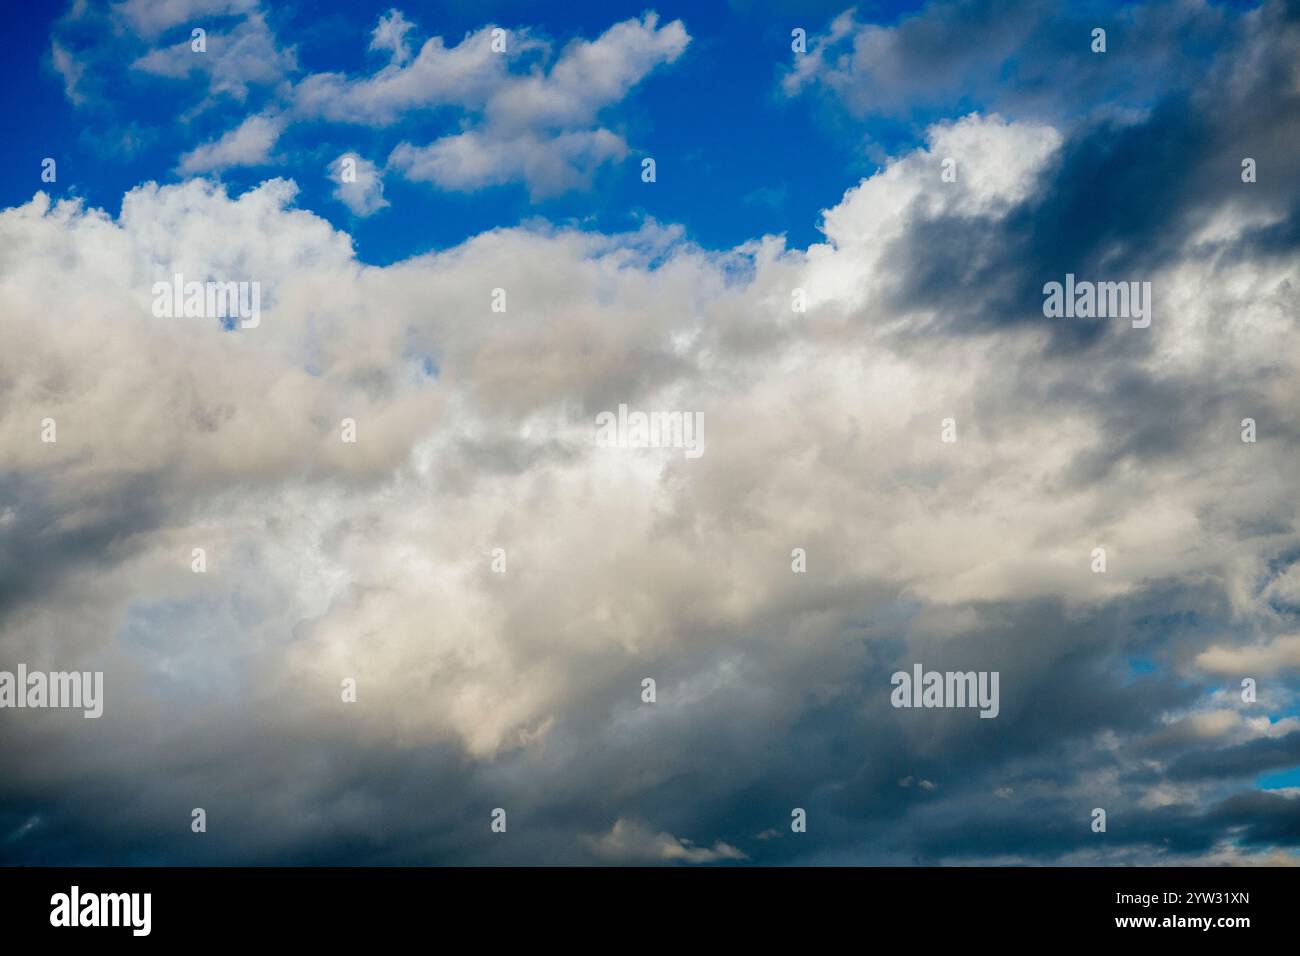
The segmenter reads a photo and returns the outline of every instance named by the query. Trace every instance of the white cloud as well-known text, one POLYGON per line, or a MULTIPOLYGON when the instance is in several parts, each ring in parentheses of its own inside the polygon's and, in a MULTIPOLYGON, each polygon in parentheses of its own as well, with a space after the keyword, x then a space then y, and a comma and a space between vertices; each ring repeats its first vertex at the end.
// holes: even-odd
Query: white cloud
POLYGON ((1195 662, 1198 667, 1209 673, 1233 676, 1271 676, 1281 671, 1300 669, 1300 633, 1277 637, 1264 643, 1251 645, 1215 645, 1197 655, 1195 662))
MULTIPOLYGON (((600 109, 623 99, 634 86, 659 65, 675 62, 691 40, 680 20, 660 25, 656 14, 651 13, 613 25, 595 40, 578 39, 567 45, 549 68, 514 73, 509 65, 549 52, 549 45, 528 31, 510 31, 506 53, 492 52, 493 26, 486 26, 470 34, 454 47, 446 47, 441 37, 429 38, 411 63, 394 62, 368 77, 353 79, 338 73, 311 74, 296 86, 296 101, 301 114, 339 121, 387 126, 409 110, 452 104, 471 112, 484 112, 489 125, 506 129, 548 127, 571 128, 592 123, 600 109)), ((372 47, 393 48, 398 34, 404 35, 412 26, 397 13, 397 20, 381 19, 372 47)))
POLYGON ((407 20, 401 11, 392 9, 382 16, 373 32, 370 47, 372 51, 387 51, 393 63, 399 65, 409 60, 411 55, 410 46, 405 36, 414 28, 414 24, 407 20))
MULTIPOLYGON (((545 745, 552 726, 657 661, 739 640, 790 655, 786 679, 764 690, 762 705, 780 711, 852 679, 839 652, 876 594, 907 595, 920 631, 969 632, 995 601, 1061 600, 1063 608, 1098 606, 1166 578, 1226 581, 1239 620, 1272 626, 1258 587, 1275 556, 1300 543, 1260 519, 1292 508, 1295 450, 1283 441, 1242 447, 1234 431, 1206 429, 1176 462, 1153 458, 1104 482, 1077 481, 1076 463, 1105 445, 1113 402, 1106 373, 1179 384, 1226 376, 1248 388, 1264 356, 1277 374, 1249 398, 1256 415, 1280 420, 1298 401, 1300 349, 1285 290, 1300 283, 1300 264, 1224 262, 1215 297, 1203 296, 1204 264, 1173 265, 1155 277, 1164 305, 1150 330, 1117 330, 1105 363, 1050 352, 1047 326, 992 327, 978 334, 924 335, 930 316, 890 302, 898 271, 882 247, 939 215, 997 221, 1055 155, 1056 135, 1043 127, 971 118, 932 130, 932 148, 904 156, 849 192, 825 217, 826 242, 795 251, 771 236, 726 253, 704 253, 655 223, 624 237, 547 228, 491 230, 449 250, 380 268, 357 262, 349 237, 293 204, 293 186, 274 180, 234 199, 205 181, 132 190, 117 217, 41 197, 0 214, 4 298, 0 439, 10 480, 41 488, 40 503, 18 502, 15 521, 33 541, 113 525, 129 501, 148 509, 91 563, 55 563, 42 601, 5 625, 6 656, 35 662, 49 635, 59 635, 63 667, 111 652, 120 686, 177 679, 122 633, 163 612, 232 607, 239 623, 209 623, 227 645, 195 644, 194 657, 258 662, 239 684, 269 712, 330 727, 342 675, 355 675, 368 706, 350 733, 367 739, 450 742, 475 758, 545 745), (615 452, 593 444, 594 414, 617 405, 702 411, 708 434, 703 458, 615 452), (214 322, 152 318, 149 286, 174 274, 262 282, 260 327, 226 333, 214 322), (784 572, 796 543, 826 578, 811 616, 802 576, 784 572), (959 184, 936 190, 939 152, 952 147, 965 155, 959 184), (178 556, 206 541, 212 572, 194 577, 178 556), (1089 553, 1100 540, 1112 550, 1107 574, 1089 573, 1089 553), (490 550, 509 551, 508 587, 489 571, 490 550), (42 445, 34 422, 57 418, 59 444, 42 445), (789 294, 807 288, 810 312, 792 319, 789 294), (1250 309, 1251 337, 1218 319, 1250 309), (960 441, 942 445, 939 421, 954 414, 960 441), (341 418, 358 421, 357 444, 339 442, 341 418), (495 287, 508 289, 509 312, 489 311, 495 287)), ((219 667, 184 670, 194 700, 218 695, 219 667)), ((149 707, 123 695, 112 727, 129 736, 149 707)))
MULTIPOLYGON (((454 104, 468 110, 480 110, 493 90, 509 80, 508 56, 491 52, 491 27, 485 27, 468 35, 455 47, 446 47, 441 36, 426 40, 415 59, 408 63, 391 63, 370 76, 354 80, 341 73, 316 73, 303 78, 293 90, 298 114, 340 122, 379 126, 391 124, 409 110, 454 104)), ((511 56, 538 47, 526 34, 516 34, 511 56)))
POLYGON ((166 30, 181 24, 204 26, 201 20, 252 13, 258 6, 258 0, 126 0, 113 6, 114 12, 137 33, 145 37, 154 37, 166 30))
POLYGON ((612 864, 676 863, 703 864, 727 860, 741 860, 746 858, 745 854, 725 842, 717 841, 711 848, 696 846, 691 841, 680 839, 667 832, 657 832, 638 822, 619 818, 608 832, 598 837, 586 839, 597 858, 612 864))
MULTIPOLYGON (((616 24, 595 40, 577 40, 567 45, 551 68, 512 73, 509 64, 547 53, 550 47, 526 31, 511 32, 507 54, 492 52, 492 27, 484 27, 449 49, 438 36, 427 41, 412 62, 401 57, 369 77, 354 80, 337 73, 313 74, 297 85, 294 97, 299 114, 345 122, 388 125, 412 109, 453 105, 474 117, 463 131, 422 146, 403 142, 392 151, 389 164, 411 178, 452 190, 468 190, 517 181, 527 183, 535 199, 586 185, 596 167, 626 157, 628 148, 622 137, 597 125, 599 111, 624 99, 631 89, 659 65, 675 62, 690 41, 680 20, 660 26, 655 13, 647 16, 616 24)), ((394 37, 410 29, 405 20, 383 19, 375 33, 375 44, 401 50, 394 37)))
MULTIPOLYGON (((654 12, 616 24, 593 40, 576 39, 554 52, 550 41, 525 28, 508 31, 506 52, 493 51, 494 26, 487 25, 448 47, 440 36, 427 39, 412 57, 413 23, 397 8, 382 15, 371 33, 369 48, 388 60, 375 72, 356 77, 330 72, 299 76, 296 49, 280 47, 265 14, 253 0, 132 0, 113 9, 118 24, 151 42, 180 35, 168 45, 135 55, 139 40, 119 30, 130 42, 93 50, 95 69, 110 69, 125 56, 134 72, 176 80, 202 76, 204 96, 180 117, 185 122, 226 98, 245 103, 256 86, 262 118, 253 115, 219 141, 195 146, 181 158, 178 167, 185 174, 264 162, 277 135, 290 124, 319 120, 373 126, 390 126, 412 113, 445 107, 460 112, 458 128, 427 143, 399 141, 384 164, 413 180, 460 192, 518 182, 527 185, 534 200, 588 186, 597 168, 624 159, 631 149, 620 134, 601 125, 600 113, 617 104, 654 69, 677 60, 691 40, 680 20, 662 24, 654 12), (202 21, 206 31, 206 52, 195 52, 179 25, 202 21)), ((51 63, 64 79, 66 95, 75 103, 85 103, 85 62, 78 52, 56 41, 51 47, 51 63)))
POLYGON ((281 50, 263 15, 259 12, 250 12, 228 31, 207 31, 205 52, 193 52, 190 37, 167 47, 156 49, 136 59, 131 65, 132 69, 157 76, 179 79, 198 73, 206 76, 209 96, 225 94, 240 102, 246 99, 251 85, 271 86, 283 81, 296 67, 296 52, 291 48, 281 50))
POLYGON ((782 77, 781 86, 786 96, 794 96, 819 78, 826 68, 827 52, 833 49, 858 28, 851 9, 836 16, 825 33, 820 35, 814 34, 807 38, 811 43, 811 47, 801 54, 795 54, 788 72, 782 77))
POLYGON ((659 26, 657 14, 649 13, 640 20, 632 19, 615 24, 593 41, 578 39, 567 45, 550 71, 511 77, 509 82, 494 90, 486 106, 488 125, 508 130, 541 127, 571 128, 592 123, 601 109, 622 99, 657 66, 676 62, 691 40, 680 19, 659 26))
POLYGON ((607 162, 624 159, 629 149, 622 138, 605 129, 559 133, 550 137, 524 131, 507 140, 494 139, 475 131, 444 137, 425 147, 414 147, 407 143, 398 144, 389 158, 389 165, 411 180, 433 183, 446 190, 469 191, 488 186, 520 181, 528 182, 533 198, 541 198, 586 185, 597 168, 607 162))
POLYGON ((268 160, 270 153, 283 128, 283 121, 277 117, 254 115, 245 120, 240 126, 224 134, 217 140, 199 146, 183 155, 178 166, 178 171, 185 175, 201 174, 239 166, 253 166, 265 164, 268 160))
POLYGON ((65 95, 69 101, 75 105, 80 105, 84 103, 86 98, 77 88, 80 83, 86 66, 56 41, 51 45, 51 62, 55 70, 63 78, 65 95))
POLYGON ((332 195, 342 202, 356 215, 362 217, 368 216, 389 205, 383 194, 383 176, 373 162, 351 153, 345 153, 329 165, 329 176, 337 185, 332 195))

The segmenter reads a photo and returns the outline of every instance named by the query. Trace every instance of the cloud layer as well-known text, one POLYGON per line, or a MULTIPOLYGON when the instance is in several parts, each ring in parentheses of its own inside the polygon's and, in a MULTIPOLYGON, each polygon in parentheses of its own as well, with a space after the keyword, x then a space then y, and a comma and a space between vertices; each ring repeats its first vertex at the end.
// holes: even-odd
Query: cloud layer
MULTIPOLYGON (((131 189, 118 216, 43 194, 0 214, 0 449, 0 662, 106 672, 105 717, 9 710, 0 749, 0 854, 7 862, 554 863, 1288 861, 1300 837, 1300 795, 1255 788, 1256 778, 1300 764, 1296 708, 1300 335, 1299 170, 1284 157, 1300 126, 1300 87, 1282 84, 1300 29, 1281 4, 1252 13, 1198 94, 1171 95, 1128 117, 1017 118, 981 112, 942 121, 822 214, 823 242, 797 249, 773 234, 725 251, 699 248, 671 223, 610 235, 542 223, 481 233, 451 249, 376 268, 357 260, 349 236, 295 203, 295 184, 279 178, 236 196, 202 179, 131 189), (175 275, 262 283, 259 327, 152 317, 150 286, 175 275), (1042 285, 1067 273, 1153 283, 1153 324, 1043 317, 1042 285), (1001 714, 891 708, 890 674, 912 666, 1001 672, 1001 714), (594 417, 619 405, 704 413, 705 454, 597 446, 594 417), (1240 181, 1241 156, 1259 160, 1259 183, 1240 181), (190 833, 191 808, 207 809, 209 833, 190 833), (1090 832, 1092 808, 1108 810, 1108 833, 1090 832), (807 833, 791 832, 791 809, 807 810, 807 833), (192 548, 206 549, 207 573, 191 573, 192 548), (58 443, 40 441, 44 418, 57 421, 58 443), (489 828, 496 807, 510 815, 505 835, 489 828), (1241 700, 1244 677, 1258 681, 1258 701, 1241 700), (807 552, 807 573, 791 573, 794 548, 807 552), (1258 441, 1242 442, 1242 419, 1256 421, 1258 441)), ((435 177, 473 176, 474 137, 489 137, 491 162, 513 162, 501 143, 540 127, 591 133, 600 109, 686 45, 684 28, 645 17, 573 46, 494 102, 501 68, 430 40, 411 54, 408 30, 390 17, 373 38, 392 63, 371 80, 318 80, 319 105, 359 96, 381 116, 438 87, 403 77, 429 68, 478 97, 482 118, 456 160, 410 151, 435 177)), ((550 184, 591 148, 555 159, 532 141, 518 154, 552 172, 510 171, 550 184)), ((370 177, 338 196, 362 216, 377 202, 370 177)))

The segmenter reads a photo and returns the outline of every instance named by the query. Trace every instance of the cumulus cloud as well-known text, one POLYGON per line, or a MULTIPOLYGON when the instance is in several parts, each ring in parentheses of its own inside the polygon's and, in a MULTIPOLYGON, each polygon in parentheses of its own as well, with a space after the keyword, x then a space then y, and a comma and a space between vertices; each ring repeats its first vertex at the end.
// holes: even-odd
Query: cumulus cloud
POLYGON ((374 163, 356 155, 344 153, 329 165, 329 176, 336 184, 333 194, 335 198, 344 203, 355 215, 363 217, 371 215, 389 205, 383 194, 383 175, 374 163))
POLYGON ((137 79, 194 80, 199 100, 180 116, 183 122, 220 105, 247 104, 255 110, 218 141, 192 145, 179 159, 177 170, 184 175, 261 163, 281 130, 325 121, 388 129, 439 110, 452 124, 431 140, 389 139, 386 167, 410 179, 455 192, 513 183, 524 183, 534 200, 589 186, 596 169, 625 158, 631 150, 621 133, 606 126, 602 114, 624 101, 632 90, 658 68, 677 61, 691 40, 680 20, 662 23, 654 12, 613 25, 594 39, 576 38, 557 51, 551 41, 534 29, 484 26, 451 45, 433 35, 412 55, 415 24, 394 7, 381 16, 370 34, 369 50, 387 61, 368 75, 300 71, 295 46, 280 44, 264 10, 253 0, 131 0, 124 4, 70 12, 57 23, 50 50, 50 65, 63 79, 67 98, 78 106, 93 98, 108 121, 119 108, 118 96, 103 95, 118 83, 123 62, 137 79), (189 34, 179 27, 205 17, 206 51, 194 52, 189 34), (107 39, 94 45, 85 43, 87 17, 107 39))
MULTIPOLYGON (((492 91, 508 77, 507 56, 491 51, 491 27, 485 27, 466 36, 457 46, 446 47, 441 36, 428 39, 411 63, 393 62, 370 76, 355 78, 332 72, 308 74, 294 89, 295 104, 302 115, 349 123, 384 125, 393 123, 407 110, 448 105, 463 105, 469 108, 481 107, 492 91)), ((515 33, 514 55, 536 47, 528 34, 515 33)))
POLYGON ((506 139, 494 135, 471 131, 442 138, 427 146, 415 147, 407 143, 398 144, 389 158, 389 165, 413 181, 430 182, 448 190, 470 191, 484 187, 522 181, 529 184, 535 199, 586 185, 597 168, 606 163, 623 159, 628 153, 628 146, 621 137, 605 129, 598 130, 567 132, 548 137, 525 131, 506 139))
POLYGON ((1225 646, 1216 644, 1197 655, 1195 662, 1197 666, 1209 673, 1231 675, 1275 674, 1280 671, 1300 669, 1300 634, 1291 634, 1277 637, 1262 644, 1241 646, 1237 645, 1225 646))
MULTIPOLYGON (((430 37, 410 64, 390 64, 374 74, 354 79, 340 73, 317 73, 304 78, 295 90, 298 107, 306 115, 318 115, 335 121, 382 125, 391 123, 408 110, 454 104, 469 111, 485 112, 505 126, 569 126, 592 121, 599 109, 622 98, 656 66, 676 60, 690 40, 680 20, 660 26, 656 14, 613 25, 596 40, 574 40, 549 69, 515 74, 509 64, 548 52, 549 44, 529 30, 505 31, 506 51, 493 51, 495 25, 472 32, 454 47, 446 47, 441 37, 430 37)), ((392 28, 381 23, 375 34, 387 36, 392 28)))
POLYGON ((234 129, 229 131, 216 140, 199 146, 182 155, 177 170, 184 175, 201 174, 238 166, 253 166, 265 164, 269 160, 270 152, 283 128, 283 121, 279 117, 256 115, 247 119, 234 129))
MULTIPOLYGON (((642 794, 693 768, 686 756, 702 725, 786 726, 808 695, 850 699, 900 736, 879 759, 888 780, 952 778, 906 749, 915 727, 887 707, 888 670, 900 659, 1001 667, 1004 720, 1014 729, 1044 718, 1032 701, 1055 681, 1094 681, 1089 716, 1054 715, 1067 738, 1194 702, 1149 689, 1142 708, 1102 672, 1080 676, 1076 647, 1096 620, 1182 582, 1220 581, 1224 610, 1265 620, 1259 575, 1296 537, 1251 529, 1289 502, 1294 445, 1243 447, 1228 423, 1183 450, 1206 469, 1144 452, 1109 484, 1076 481, 1075 467, 1105 443, 1112 383, 1137 374, 1174 385, 1232 373, 1260 418, 1278 422, 1295 399, 1292 375, 1251 387, 1261 354, 1294 362, 1294 324, 1253 304, 1297 277, 1295 261, 1219 266, 1222 288, 1254 316, 1255 341, 1214 320, 1222 305, 1196 296, 1204 273, 1178 264, 1153 277, 1167 305, 1149 330, 1109 329, 1107 369, 1052 350, 1049 326, 991 328, 978 335, 931 334, 922 352, 908 317, 880 309, 896 279, 884 248, 936 216, 983 224, 1006 218, 1059 160, 1059 139, 1047 128, 972 117, 931 131, 932 148, 900 158, 825 214, 826 242, 801 252, 770 238, 725 254, 707 253, 652 225, 626 236, 512 229, 483 234, 452 250, 377 269, 356 262, 347 237, 292 204, 293 187, 277 180, 236 198, 202 182, 134 190, 118 217, 41 197, 0 217, 6 259, 5 376, 13 395, 0 426, 18 509, 7 533, 7 658, 109 661, 115 773, 135 773, 201 746, 215 774, 229 745, 187 723, 145 727, 183 699, 217 724, 274 721, 296 739, 370 746, 394 736, 497 761, 495 774, 564 775, 603 749, 605 766, 641 761, 642 794), (149 284, 176 272, 262 280, 267 305, 255 331, 149 315, 149 284), (703 410, 711 438, 703 459, 602 449, 592 441, 594 413, 618 404, 703 410), (936 190, 937 148, 965 156, 960 188, 936 190), (358 720, 340 724, 338 685, 344 675, 359 681, 358 720), (661 675, 656 714, 625 690, 647 672, 661 675), (792 546, 806 547, 820 573, 805 580, 785 567, 792 546), (1088 572, 1088 550, 1100 540, 1115 549, 1107 575, 1088 572), (208 547, 210 573, 190 575, 186 558, 192 545, 208 547), (507 286, 511 311, 488 318, 490 291, 507 286), (511 556, 507 576, 492 575, 487 553, 501 545, 511 556), (789 318, 793 287, 810 290, 807 317, 789 318), (57 419, 59 444, 41 445, 34 422, 57 419), (937 441, 946 414, 963 429, 955 447, 937 441), (342 417, 359 423, 355 446, 337 439, 342 417), (18 571, 18 541, 42 542, 18 571), (1232 485, 1252 488, 1249 501, 1222 495, 1232 485), (59 335, 33 316, 58 315, 59 335)), ((671 819, 644 831, 624 822, 588 848, 702 861, 744 851, 731 834, 707 850, 666 836, 671 819)), ((57 762, 87 759, 48 726, 32 729, 50 755, 31 779, 58 780, 57 762)), ((740 786, 763 766, 751 743, 722 739, 740 786)), ((970 747, 974 728, 937 716, 951 748, 970 747)), ((941 806, 951 787, 895 789, 941 806)), ((269 846, 288 852, 309 834, 285 832, 269 846)), ((713 824, 707 789, 692 833, 713 824)))
MULTIPOLYGON (((314 74, 303 79, 294 90, 298 112, 342 122, 388 125, 410 110, 452 105, 468 113, 468 128, 422 146, 403 141, 392 152, 389 164, 413 180, 430 182, 449 190, 468 190, 515 181, 527 183, 535 199, 585 185, 596 167, 624 157, 629 149, 621 136, 596 124, 601 110, 620 101, 658 65, 675 62, 690 41, 681 20, 660 25, 654 13, 614 25, 594 40, 574 40, 549 67, 513 72, 509 64, 549 53, 549 45, 526 30, 508 33, 506 53, 492 51, 494 27, 483 27, 448 49, 439 36, 429 39, 409 64, 400 57, 373 75, 355 79, 336 73, 314 74)), ((391 46, 395 22, 388 17, 376 29, 376 43, 391 46)), ((402 20, 402 34, 410 27, 402 20)))

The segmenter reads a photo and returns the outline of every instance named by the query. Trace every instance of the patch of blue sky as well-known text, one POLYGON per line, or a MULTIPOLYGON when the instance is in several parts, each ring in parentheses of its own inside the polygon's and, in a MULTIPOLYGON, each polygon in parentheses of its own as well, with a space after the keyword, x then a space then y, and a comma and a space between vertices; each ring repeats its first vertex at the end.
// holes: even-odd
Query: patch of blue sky
MULTIPOLYGON (((378 19, 395 6, 415 25, 410 38, 413 51, 433 35, 451 45, 488 24, 535 31, 551 40, 551 63, 573 39, 594 40, 617 22, 657 11, 661 25, 681 18, 692 40, 677 61, 656 66, 623 97, 599 110, 599 123, 627 141, 627 157, 597 166, 588 185, 537 198, 522 181, 459 191, 405 179, 390 169, 383 181, 385 208, 361 218, 336 198, 329 165, 346 152, 383 166, 398 143, 424 144, 460 131, 467 115, 455 107, 413 109, 387 125, 329 122, 292 114, 265 162, 218 172, 233 195, 275 176, 293 179, 299 187, 297 204, 350 234, 362 261, 379 265, 454 246, 483 231, 542 219, 566 227, 615 234, 634 230, 645 220, 682 225, 684 239, 720 251, 767 234, 784 234, 795 248, 821 241, 819 214, 887 159, 921 144, 927 124, 990 108, 978 91, 916 97, 915 107, 857 116, 817 90, 790 99, 781 91, 781 74, 792 61, 791 29, 804 28, 811 40, 852 5, 845 0, 737 0, 729 4, 589 0, 541 6, 517 0, 394 3, 389 0, 331 0, 293 5, 265 5, 264 14, 278 49, 295 51, 291 83, 310 73, 372 74, 384 65, 384 53, 367 49, 378 19), (656 183, 642 182, 641 159, 656 160, 656 183)), ((220 137, 262 110, 284 111, 287 84, 249 84, 244 99, 224 94, 209 98, 202 77, 169 78, 130 68, 131 58, 146 49, 185 41, 192 23, 172 24, 132 53, 105 60, 84 54, 96 44, 123 43, 92 23, 56 24, 66 9, 56 4, 28 4, 6 17, 9 53, 0 66, 11 116, 22 116, 0 143, 0 204, 16 206, 44 187, 56 197, 78 197, 116 216, 124 193, 145 181, 174 182, 185 177, 177 165, 186 152, 220 137), (74 105, 52 63, 51 34, 64 38, 93 95, 74 105), (56 184, 40 183, 40 163, 47 156, 59 162, 56 184)), ((857 22, 892 25, 925 5, 912 0, 857 4, 857 22)), ((227 29, 240 18, 205 18, 211 31, 227 29)), ((1094 3, 1099 16, 1121 12, 1128 4, 1094 3)), ((1010 77, 1020 64, 1011 56, 1000 67, 1010 77)))

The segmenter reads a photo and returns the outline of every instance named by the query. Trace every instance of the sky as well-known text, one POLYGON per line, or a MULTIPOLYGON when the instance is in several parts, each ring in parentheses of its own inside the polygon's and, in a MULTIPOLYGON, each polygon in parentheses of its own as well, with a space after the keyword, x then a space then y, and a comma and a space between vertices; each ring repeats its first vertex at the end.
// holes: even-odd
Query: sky
POLYGON ((6 18, 0 211, 0 671, 102 672, 104 712, 0 706, 0 863, 13 864, 717 865, 1294 864, 1300 859, 1300 309, 1300 3, 959 2, 470 3, 265 3, 260 0, 76 0, 27 6, 6 18), (921 670, 998 676, 996 708, 898 706, 896 675, 921 670), (172 278, 256 284, 256 313, 170 315, 172 278), (600 426, 623 407, 697 423, 698 446, 649 447, 600 426), (1048 309, 1051 283, 1133 283, 1131 307, 1099 316, 1048 309))

